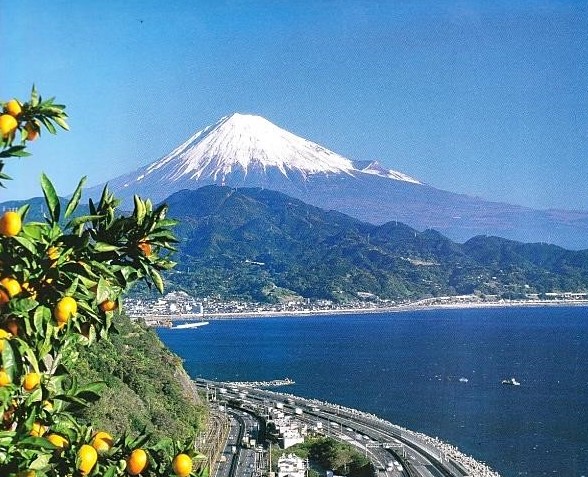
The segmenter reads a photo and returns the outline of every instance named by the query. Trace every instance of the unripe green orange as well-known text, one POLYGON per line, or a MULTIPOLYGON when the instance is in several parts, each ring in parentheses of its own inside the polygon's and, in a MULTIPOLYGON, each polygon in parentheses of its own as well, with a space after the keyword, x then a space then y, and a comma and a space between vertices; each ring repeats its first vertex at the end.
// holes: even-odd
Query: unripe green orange
POLYGON ((21 471, 16 474, 17 476, 18 477, 36 477, 36 472, 33 470, 28 469, 30 470, 21 471))

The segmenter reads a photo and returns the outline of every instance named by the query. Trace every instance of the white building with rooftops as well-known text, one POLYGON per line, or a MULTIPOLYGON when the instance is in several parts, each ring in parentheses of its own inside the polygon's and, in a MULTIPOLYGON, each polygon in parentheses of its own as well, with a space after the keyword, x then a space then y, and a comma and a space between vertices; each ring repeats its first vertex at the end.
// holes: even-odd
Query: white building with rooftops
POLYGON ((278 460, 277 466, 278 468, 277 477, 305 477, 307 466, 305 460, 293 454, 289 454, 287 455, 283 454, 278 460))

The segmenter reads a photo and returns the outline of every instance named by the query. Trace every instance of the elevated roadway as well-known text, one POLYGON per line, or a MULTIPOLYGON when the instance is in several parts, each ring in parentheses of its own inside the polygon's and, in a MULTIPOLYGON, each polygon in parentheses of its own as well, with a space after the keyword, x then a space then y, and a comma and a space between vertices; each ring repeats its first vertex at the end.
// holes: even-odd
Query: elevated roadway
MULTIPOLYGON (((373 464, 378 477, 470 477, 467 470, 443 454, 441 450, 421 441, 416 434, 370 415, 338 406, 289 395, 284 395, 270 391, 237 386, 231 383, 220 383, 200 379, 195 382, 202 389, 206 389, 219 401, 246 409, 251 413, 261 417, 267 415, 268 408, 279 406, 281 410, 294 416, 308 425, 338 440, 349 443, 364 453, 373 464)), ((252 476, 261 474, 260 464, 255 461, 249 463, 236 474, 218 477, 252 476), (246 469, 255 469, 257 473, 251 473, 246 469)))

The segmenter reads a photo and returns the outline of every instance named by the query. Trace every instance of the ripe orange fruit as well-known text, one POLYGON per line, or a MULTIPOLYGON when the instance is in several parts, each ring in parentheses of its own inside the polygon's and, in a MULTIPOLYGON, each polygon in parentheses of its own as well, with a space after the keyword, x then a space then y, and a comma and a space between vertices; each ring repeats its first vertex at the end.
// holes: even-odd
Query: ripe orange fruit
POLYGON ((30 122, 25 125, 25 129, 27 133, 27 135, 26 139, 29 141, 33 141, 37 139, 39 135, 39 131, 38 128, 32 123, 30 122))
POLYGON ((95 434, 91 444, 94 449, 99 453, 103 453, 108 451, 112 448, 114 440, 111 435, 104 431, 100 431, 95 434))
POLYGON ((103 312, 112 311, 116 309, 118 305, 116 301, 108 300, 106 300, 99 304, 99 307, 103 312))
POLYGON ((20 326, 17 319, 15 318, 10 318, 4 323, 3 327, 14 336, 19 336, 20 326))
POLYGON ((173 470, 178 477, 188 477, 192 470, 192 464, 193 466, 192 460, 188 455, 181 453, 176 456, 173 460, 172 465, 173 470))
POLYGON ((83 444, 80 448, 77 454, 77 467, 81 474, 85 475, 91 472, 93 468, 96 463, 98 456, 96 450, 91 446, 87 444, 83 444))
POLYGON ((46 437, 47 440, 55 446, 61 449, 65 449, 65 448, 69 447, 69 443, 67 439, 64 437, 60 435, 56 434, 51 434, 46 437))
POLYGON ((21 293, 22 289, 18 281, 13 278, 6 277, 0 280, 0 306, 6 304, 12 298, 20 293, 21 293))
POLYGON ((25 391, 29 392, 35 389, 40 383, 40 374, 39 374, 35 372, 30 372, 25 375, 23 382, 23 387, 25 391))
POLYGON ((59 259, 60 252, 59 248, 54 246, 52 246, 48 248, 47 253, 48 258, 53 261, 57 260, 58 257, 59 259))
POLYGON ((132 451, 130 455, 127 459, 127 472, 131 475, 137 475, 144 471, 147 467, 148 463, 148 457, 145 451, 139 448, 132 451))
POLYGON ((21 293, 22 289, 19 283, 15 278, 6 277, 0 280, 0 284, 5 288, 11 298, 21 293))
POLYGON ((30 432, 30 435, 36 437, 40 437, 44 435, 47 430, 47 427, 43 425, 39 422, 38 421, 34 423, 30 432))
POLYGON ((6 409, 2 416, 2 425, 3 423, 5 429, 10 429, 14 421, 13 417, 17 409, 16 402, 17 401, 13 400, 11 406, 6 409))
POLYGON ((4 348, 6 339, 10 339, 11 336, 12 335, 3 329, 0 329, 0 352, 2 352, 4 348))
POLYGON ((77 310, 77 302, 71 297, 66 296, 58 301, 54 310, 54 316, 59 325, 61 326, 65 325, 72 316, 76 314, 77 310))
POLYGON ((5 139, 12 134, 16 130, 18 126, 18 122, 12 115, 8 114, 0 115, 0 132, 5 139))
POLYGON ((152 253, 152 248, 150 243, 143 240, 138 243, 138 247, 145 256, 149 257, 152 253))
POLYGON ((20 115, 22 111, 22 108, 18 100, 15 99, 11 99, 5 104, 4 109, 6 113, 14 117, 16 117, 20 115))
POLYGON ((17 235, 21 231, 22 225, 22 221, 20 216, 17 212, 13 211, 7 211, 0 218, 0 234, 6 236, 11 237, 17 235))
POLYGON ((11 384, 12 381, 10 377, 6 372, 4 369, 0 369, 0 387, 3 387, 8 385, 11 384))

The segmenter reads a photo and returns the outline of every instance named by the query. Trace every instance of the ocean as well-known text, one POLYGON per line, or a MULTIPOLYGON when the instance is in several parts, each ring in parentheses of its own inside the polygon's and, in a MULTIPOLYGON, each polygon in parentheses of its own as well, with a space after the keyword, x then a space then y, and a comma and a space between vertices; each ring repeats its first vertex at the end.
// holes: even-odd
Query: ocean
POLYGON ((588 476, 588 307, 512 307, 508 308, 440 309, 393 313, 297 317, 250 318, 212 320, 208 326, 184 330, 159 329, 158 333, 167 346, 185 360, 185 367, 191 376, 219 380, 255 381, 290 377, 296 384, 275 390, 331 402, 373 413, 396 424, 440 438, 489 465, 505 477, 526 476, 588 476), (512 378, 520 382, 520 386, 503 385, 502 380, 512 378))

